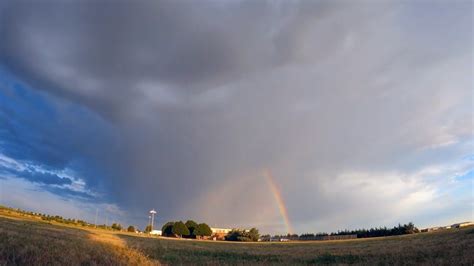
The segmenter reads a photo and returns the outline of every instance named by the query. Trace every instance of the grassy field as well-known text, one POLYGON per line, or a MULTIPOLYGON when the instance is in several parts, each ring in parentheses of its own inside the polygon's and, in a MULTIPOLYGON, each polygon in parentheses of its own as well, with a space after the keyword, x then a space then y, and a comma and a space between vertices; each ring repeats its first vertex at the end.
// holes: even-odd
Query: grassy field
POLYGON ((88 229, 48 223, 24 217, 8 216, 0 213, 0 265, 119 265, 186 264, 264 264, 268 265, 283 264, 348 264, 447 265, 474 265, 474 228, 452 229, 438 232, 392 237, 338 241, 278 243, 243 243, 183 240, 144 237, 126 233, 117 233, 104 230, 88 229))

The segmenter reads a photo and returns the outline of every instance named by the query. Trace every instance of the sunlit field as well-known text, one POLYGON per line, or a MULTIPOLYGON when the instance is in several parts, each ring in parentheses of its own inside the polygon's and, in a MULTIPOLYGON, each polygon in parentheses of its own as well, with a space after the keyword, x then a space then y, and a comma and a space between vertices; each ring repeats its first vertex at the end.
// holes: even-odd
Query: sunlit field
POLYGON ((452 229, 436 232, 402 236, 336 241, 273 243, 246 243, 182 240, 141 236, 133 234, 95 229, 88 229, 45 222, 26 217, 3 213, 0 217, 0 265, 39 265, 76 265, 80 264, 93 265, 123 265, 180 264, 267 264, 372 264, 449 265, 472 265, 474 261, 474 228, 452 229))

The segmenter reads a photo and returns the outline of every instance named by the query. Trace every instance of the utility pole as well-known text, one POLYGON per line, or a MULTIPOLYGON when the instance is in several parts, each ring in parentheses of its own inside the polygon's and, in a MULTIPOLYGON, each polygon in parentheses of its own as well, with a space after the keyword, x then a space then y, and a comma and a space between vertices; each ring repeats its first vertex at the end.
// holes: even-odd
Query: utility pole
POLYGON ((98 208, 96 208, 95 222, 94 225, 95 223, 95 228, 97 228, 97 224, 98 214, 98 208))

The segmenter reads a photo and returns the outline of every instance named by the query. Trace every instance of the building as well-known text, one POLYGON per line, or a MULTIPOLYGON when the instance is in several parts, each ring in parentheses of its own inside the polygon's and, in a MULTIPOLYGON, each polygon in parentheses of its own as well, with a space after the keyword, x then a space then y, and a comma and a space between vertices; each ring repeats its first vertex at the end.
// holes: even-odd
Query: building
POLYGON ((447 226, 433 227, 420 229, 420 232, 429 232, 441 230, 445 229, 460 228, 474 225, 474 222, 466 221, 468 222, 463 222, 450 225, 451 226, 447 226))
POLYGON ((432 227, 428 228, 424 228, 419 231, 421 232, 428 232, 437 231, 442 229, 445 227, 432 227))
POLYGON ((474 222, 467 221, 467 222, 458 223, 451 225, 451 228, 460 228, 468 226, 474 225, 474 222))
POLYGON ((161 236, 162 235, 162 231, 160 230, 152 230, 150 233, 150 235, 154 235, 161 236))
POLYGON ((231 231, 232 231, 232 229, 224 228, 212 228, 211 226, 212 235, 212 239, 217 240, 224 240, 226 235, 231 231))

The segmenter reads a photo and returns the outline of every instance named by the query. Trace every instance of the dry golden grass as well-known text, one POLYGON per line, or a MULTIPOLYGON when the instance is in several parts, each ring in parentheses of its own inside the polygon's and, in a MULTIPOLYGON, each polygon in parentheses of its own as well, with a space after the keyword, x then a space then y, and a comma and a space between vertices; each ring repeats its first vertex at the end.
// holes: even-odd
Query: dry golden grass
POLYGON ((242 243, 183 241, 175 241, 139 238, 120 236, 127 240, 127 245, 140 250, 154 259, 173 264, 192 264, 198 262, 209 264, 239 264, 243 263, 258 264, 284 264, 288 265, 301 264, 350 264, 365 265, 369 264, 392 265, 474 265, 474 228, 460 229, 456 229, 433 233, 379 238, 363 239, 343 241, 268 243, 242 243))
POLYGON ((114 234, 110 233, 98 233, 69 227, 50 224, 42 222, 7 218, 0 216, 0 265, 143 265, 158 264, 158 261, 152 261, 148 259, 141 253, 125 246, 125 242, 114 234))
POLYGON ((193 264, 219 265, 226 264, 260 264, 267 265, 282 264, 286 265, 305 264, 408 265, 474 265, 474 228, 454 229, 438 232, 392 237, 339 241, 272 243, 246 243, 181 240, 140 236, 128 233, 118 233, 104 230, 80 228, 48 223, 23 217, 0 217, 0 265, 131 265, 172 264, 184 265, 193 264))

